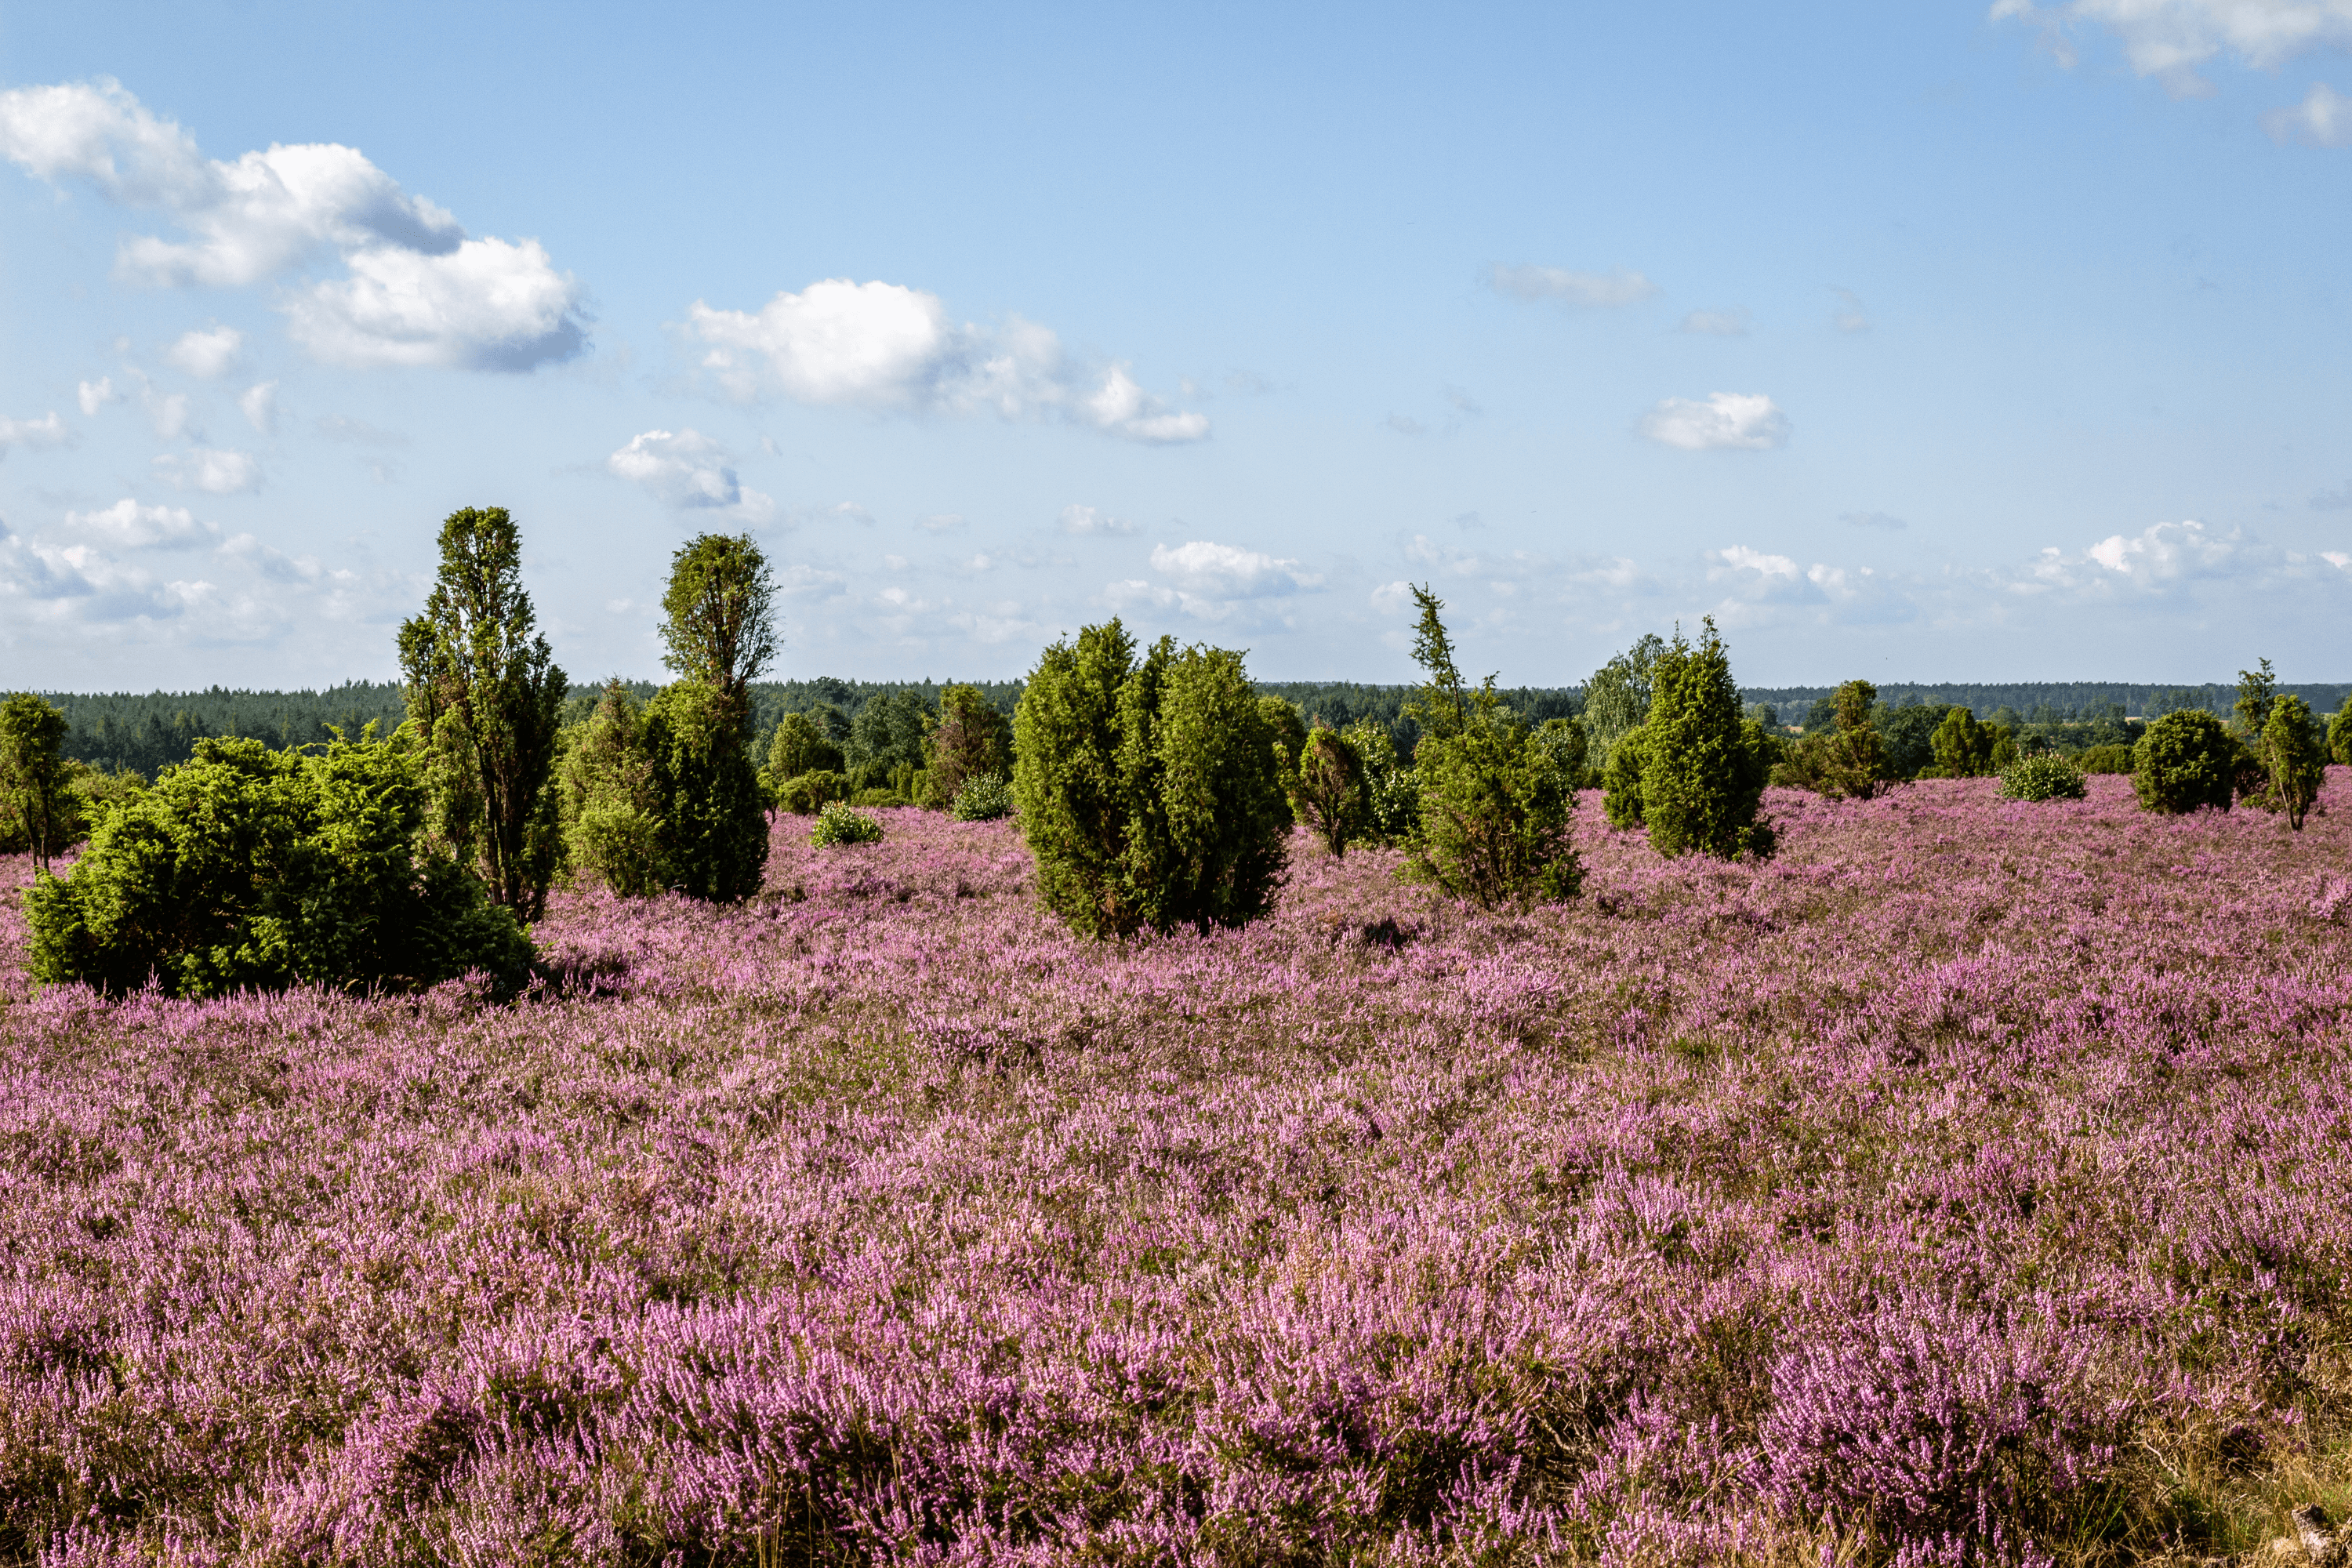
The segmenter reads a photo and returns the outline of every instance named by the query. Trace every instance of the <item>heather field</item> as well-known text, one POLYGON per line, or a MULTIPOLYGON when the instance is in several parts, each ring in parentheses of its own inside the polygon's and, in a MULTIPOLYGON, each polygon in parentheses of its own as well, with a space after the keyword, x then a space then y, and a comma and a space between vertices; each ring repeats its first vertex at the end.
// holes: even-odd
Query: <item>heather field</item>
POLYGON ((2263 814, 2145 816, 2116 776, 2079 804, 2004 805, 1991 779, 1921 783, 1865 804, 1771 792, 1782 852, 1763 866, 1664 861, 1580 805, 1586 896, 1529 915, 1479 915, 1395 881, 1392 852, 1328 857, 1301 836, 1279 912, 1248 931, 1121 947, 1076 942, 1034 909, 1016 831, 898 810, 882 844, 818 851, 784 818, 763 895, 740 909, 562 895, 541 931, 557 981, 509 1007, 450 986, 418 1000, 298 994, 194 1005, 26 991, 13 906, 0 934, 0 1561, 49 1563, 2120 1563, 2263 1548, 2297 1505, 2352 1495, 2352 782, 2339 767, 2306 832, 2263 814))

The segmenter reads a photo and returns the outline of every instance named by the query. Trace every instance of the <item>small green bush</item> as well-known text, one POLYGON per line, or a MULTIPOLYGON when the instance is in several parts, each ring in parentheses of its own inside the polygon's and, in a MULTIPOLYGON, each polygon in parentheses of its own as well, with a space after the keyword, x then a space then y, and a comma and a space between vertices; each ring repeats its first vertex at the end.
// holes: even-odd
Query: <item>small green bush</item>
POLYGON ((1449 893, 1482 907, 1565 901, 1578 896, 1583 873, 1569 831, 1575 799, 1570 780, 1515 721, 1499 713, 1475 713, 1454 735, 1423 739, 1417 752, 1423 820, 1412 869, 1449 893))
POLYGON ((2329 758, 2336 763, 2352 765, 2352 697, 2348 697, 2336 712, 2327 721, 2326 747, 2329 758))
POLYGON ((849 792, 847 779, 840 773, 830 770, 815 770, 787 781, 777 793, 780 808, 793 814, 805 816, 818 812, 830 804, 845 800, 849 792))
POLYGON ((1931 742, 1936 776, 1948 778, 1980 776, 1995 772, 1993 755, 2001 733, 1994 727, 1979 723, 1970 709, 1956 706, 1948 710, 1934 732, 1931 742))
POLYGON ((2133 772, 2134 753, 2132 746, 2121 743, 2111 743, 2087 748, 2075 760, 2084 774, 2129 774, 2133 772))
POLYGON ((983 773, 968 778, 950 804, 949 814, 954 820, 967 822, 997 820, 1010 815, 1013 809, 1011 787, 1003 776, 995 773, 983 773))
POLYGON ((566 858, 573 877, 601 883, 623 897, 646 896, 669 886, 668 869, 661 847, 661 823, 651 760, 644 744, 644 710, 617 679, 608 682, 588 721, 567 727, 562 736, 557 777, 566 858))
POLYGON ((1612 826, 1628 831, 1643 826, 1643 776, 1648 736, 1640 726, 1620 734, 1602 770, 1604 813, 1612 826))
POLYGON ((1361 771, 1362 807, 1359 836, 1374 843, 1389 845, 1409 842, 1420 830, 1420 795, 1418 776, 1412 766, 1400 759, 1391 730, 1376 720, 1360 720, 1345 727, 1340 733, 1358 757, 1361 771))
POLYGON ((1258 708, 1272 737, 1279 787, 1286 805, 1290 807, 1294 823, 1305 820, 1297 815, 1296 795, 1299 779, 1299 769, 1308 733, 1299 707, 1284 698, 1271 694, 1259 697, 1258 708))
POLYGON ((2178 710, 2156 720, 2136 745, 2133 773, 2135 789, 2143 809, 2176 814, 2190 812, 2202 805, 2227 810, 2231 806, 2241 747, 2214 715, 2202 710, 2178 710))
POLYGON ((841 747, 830 740, 816 720, 804 712, 789 712, 782 716, 771 735, 765 770, 772 786, 779 791, 792 780, 814 771, 842 772, 845 761, 841 747))
POLYGON ((2270 794, 2278 807, 2287 813, 2291 828, 2300 832, 2305 815, 2315 801, 2324 779, 2326 762, 2314 717, 2305 700, 2292 694, 2276 698, 2268 714, 2260 740, 2260 749, 2269 774, 2270 794))
POLYGON ((2000 796, 2006 799, 2031 802, 2086 798, 2084 773, 2071 760, 2056 753, 2045 752, 2021 758, 2000 774, 2000 796))
POLYGON ((879 841, 884 836, 884 827, 878 818, 835 800, 823 806, 811 837, 811 844, 819 847, 861 844, 879 841))
POLYGON ((877 787, 856 791, 849 798, 847 805, 861 808, 892 807, 906 804, 904 797, 898 791, 886 787, 877 787))
POLYGON ((1294 819, 1314 830, 1333 856, 1342 856, 1348 844, 1360 834, 1365 811, 1363 763, 1355 747, 1339 731, 1319 724, 1303 742, 1289 786, 1294 819))
POLYGON ((491 904, 478 878, 446 856, 419 848, 429 805, 420 760, 404 742, 376 742, 370 731, 358 743, 337 738, 321 755, 272 751, 252 739, 200 739, 191 761, 166 770, 149 791, 109 813, 67 879, 42 873, 26 896, 32 976, 43 984, 81 982, 115 994, 153 983, 168 994, 199 997, 302 984, 415 991, 479 970, 509 993, 527 978, 531 945, 509 908, 491 904))
POLYGON ((929 742, 930 761, 916 799, 930 808, 951 807, 969 782, 987 774, 1002 780, 1011 773, 1011 721, 991 705, 978 687, 955 683, 940 692, 940 718, 929 742))

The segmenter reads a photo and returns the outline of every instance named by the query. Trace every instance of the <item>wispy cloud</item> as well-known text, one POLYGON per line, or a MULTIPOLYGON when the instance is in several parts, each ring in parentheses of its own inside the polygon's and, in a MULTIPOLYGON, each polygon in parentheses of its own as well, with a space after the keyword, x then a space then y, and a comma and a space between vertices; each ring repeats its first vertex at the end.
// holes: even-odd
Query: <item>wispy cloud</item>
POLYGON ((1495 263, 1489 268, 1488 282, 1496 292, 1526 301, 1555 300, 1586 308, 1622 307, 1645 301, 1659 293, 1659 287, 1639 271, 1620 268, 1605 272, 1580 271, 1551 267, 1495 263))

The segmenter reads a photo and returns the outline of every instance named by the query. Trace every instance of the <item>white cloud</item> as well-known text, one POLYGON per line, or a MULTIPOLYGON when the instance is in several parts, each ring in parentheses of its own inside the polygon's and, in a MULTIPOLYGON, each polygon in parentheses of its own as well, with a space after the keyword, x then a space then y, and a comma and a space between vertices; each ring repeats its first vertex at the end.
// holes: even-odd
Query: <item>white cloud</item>
POLYGON ((95 382, 81 381, 78 385, 78 401, 85 416, 94 416, 101 406, 113 402, 121 401, 126 395, 114 387, 110 377, 102 376, 95 382))
POLYGON ((1872 324, 1858 296, 1853 290, 1833 286, 1832 291, 1839 297, 1840 308, 1832 314, 1832 322, 1842 332, 1863 333, 1870 331, 1872 324))
POLYGON ((266 436, 275 433, 277 422, 276 390, 278 384, 274 381, 253 385, 239 396, 238 406, 257 433, 266 436))
POLYGON ((109 508, 87 512, 68 511, 64 517, 68 532, 89 542, 114 549, 184 549, 213 542, 218 531, 211 525, 199 522, 186 509, 143 505, 127 497, 109 508))
MULTIPOLYGON (((2090 546, 2080 559, 2136 585, 2147 587, 2188 577, 2225 574, 2242 552, 2243 542, 2234 530, 2229 536, 2212 533, 2194 520, 2172 523, 2157 523, 2133 536, 2115 534, 2090 546)), ((2061 557, 2060 572, 2072 565, 2061 557)))
POLYGON ((207 330, 193 330, 182 336, 163 355, 168 362, 199 379, 214 379, 236 365, 241 355, 245 335, 235 327, 221 326, 207 330))
POLYGON ((184 394, 165 395, 159 392, 142 376, 142 401, 155 434, 163 440, 176 439, 189 431, 191 416, 189 397, 184 394))
POLYGON ((118 271, 130 279, 162 286, 247 287, 335 256, 348 274, 294 288, 284 302, 295 337, 320 360, 353 365, 425 365, 519 370, 570 357, 584 346, 586 327, 577 280, 557 271, 538 242, 469 238, 450 214, 423 197, 410 196, 356 149, 331 143, 273 146, 226 162, 205 159, 178 124, 155 116, 117 82, 101 79, 0 92, 0 154, 42 179, 83 178, 121 205, 163 212, 188 236, 182 241, 134 237, 118 253, 118 271))
POLYGON ((676 433, 657 429, 642 433, 607 458, 608 471, 642 486, 665 503, 684 510, 719 510, 748 521, 764 521, 775 513, 773 500, 763 493, 742 487, 724 448, 716 441, 688 427, 676 433))
POLYGON ((772 392, 804 403, 925 413, 993 413, 1005 419, 1056 418, 1152 445, 1194 441, 1208 435, 1208 420, 1197 413, 1170 411, 1138 385, 1121 364, 1083 367, 1067 360, 1054 331, 1014 316, 994 330, 952 323, 938 296, 903 286, 835 279, 812 283, 799 293, 780 292, 756 313, 717 310, 698 300, 688 310, 688 333, 705 346, 701 365, 729 395, 746 401, 772 392))
POLYGON ((1711 553, 1713 557, 1735 570, 1753 573, 1768 581, 1777 579, 1796 580, 1801 574, 1796 563, 1788 556, 1764 553, 1742 545, 1733 545, 1711 553))
POLYGON ((1139 532, 1139 526, 1131 521, 1107 514, 1093 507, 1075 503, 1064 508, 1058 516, 1061 531, 1076 536, 1099 536, 1129 535, 1139 532))
POLYGON ((0 455, 11 447, 22 447, 31 449, 51 449, 73 445, 76 436, 54 410, 40 418, 18 420, 0 416, 0 455))
POLYGON ((2252 68, 2268 70, 2310 49, 2352 46, 2352 0, 2071 0, 2046 7, 2029 0, 1997 0, 1990 11, 1992 20, 2016 18, 2040 26, 2063 64, 2074 63, 2069 33, 2084 26, 2104 28, 2118 39, 2135 73, 2159 79, 2176 94, 2195 95, 2211 90, 2197 70, 2226 52, 2252 68))
POLYGON ((1727 310, 1697 310, 1688 312, 1681 321, 1678 330, 1688 334, 1732 337, 1748 335, 1750 324, 1749 313, 1744 307, 1734 307, 1727 310))
POLYGON ((1783 446, 1790 433, 1789 420, 1769 396, 1759 394, 1716 393, 1703 402, 1672 397, 1660 402, 1641 422, 1640 434, 1662 444, 1688 451, 1717 448, 1759 450, 1783 446))
POLYGON ((249 454, 233 450, 199 448, 182 453, 165 454, 153 458, 152 466, 158 476, 180 489, 193 489, 213 494, 231 494, 259 490, 263 477, 259 463, 249 454))
POLYGON ((940 533, 955 531, 965 526, 967 521, 961 514, 943 513, 924 516, 917 520, 917 526, 927 532, 940 533))
POLYGON ((1512 266, 1496 263, 1489 268, 1489 284, 1497 291, 1523 300, 1558 300, 1577 306, 1603 308, 1634 305, 1658 294, 1658 287, 1642 273, 1621 268, 1601 274, 1537 266, 1512 266))
POLYGON ((2329 551, 2320 552, 2320 558, 2340 570, 2352 572, 2352 553, 2329 551))
POLYGON ((1151 568, 1168 580, 1168 586, 1133 580, 1111 585, 1108 592, 1114 604, 1148 604, 1160 608, 1181 608, 1187 614, 1202 619, 1224 620, 1247 601, 1280 599, 1321 585, 1321 576, 1304 571, 1301 563, 1214 542, 1193 541, 1176 547, 1154 546, 1150 558, 1151 568))
POLYGON ((2352 145, 2352 99, 2338 94, 2326 83, 2313 83, 2302 103, 2294 108, 2274 110, 2263 116, 2263 124, 2271 136, 2279 142, 2297 142, 2312 146, 2331 148, 2352 145))

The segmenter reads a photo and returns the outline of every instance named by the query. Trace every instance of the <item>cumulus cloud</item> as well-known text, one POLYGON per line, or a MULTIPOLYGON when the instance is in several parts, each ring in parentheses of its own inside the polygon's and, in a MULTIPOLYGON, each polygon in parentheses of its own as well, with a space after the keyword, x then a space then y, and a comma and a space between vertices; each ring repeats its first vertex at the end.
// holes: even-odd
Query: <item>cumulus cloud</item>
POLYGON ((185 452, 162 455, 153 459, 152 467, 157 475, 175 487, 222 495, 259 490, 263 477, 259 463, 249 454, 234 450, 199 448, 185 452))
POLYGON ((1064 508, 1059 515, 1059 527, 1064 533, 1078 536, 1108 536, 1130 535, 1139 531, 1139 526, 1134 522, 1107 514, 1093 507, 1075 503, 1064 508))
POLYGON ((1734 337, 1747 335, 1750 326, 1749 312, 1741 306, 1725 310, 1695 310, 1685 315, 1677 329, 1686 334, 1734 337))
POLYGON ((1581 307, 1603 308, 1627 306, 1643 301, 1658 294, 1658 287, 1640 272, 1620 268, 1604 273, 1579 271, 1549 267, 1496 264, 1489 268, 1489 283, 1498 292, 1525 301, 1557 300, 1581 307))
POLYGON ((110 507, 93 511, 67 511, 64 524, 68 534, 84 542, 111 549, 157 548, 177 550, 212 543, 218 535, 214 525, 200 522, 184 508, 145 505, 127 497, 110 507))
POLYGON ((1664 399, 1641 420, 1640 432, 1650 440, 1685 450, 1726 449, 1764 450, 1778 447, 1787 441, 1790 426, 1783 412, 1765 395, 1717 392, 1704 401, 1677 398, 1664 399))
POLYGON ((575 355, 584 345, 587 330, 580 284, 554 266, 538 242, 470 238, 449 213, 423 197, 412 196, 355 149, 332 143, 271 146, 226 162, 206 159, 181 126, 155 115, 116 81, 103 79, 0 92, 0 155, 43 180, 82 179, 124 207, 163 212, 186 237, 133 237, 118 252, 118 271, 128 279, 160 286, 245 287, 340 260, 345 276, 292 282, 281 302, 297 342, 330 363, 521 370, 575 355))
POLYGON ((115 388, 110 377, 102 376, 94 382, 84 381, 78 384, 78 402, 85 416, 93 416, 107 404, 122 400, 126 394, 115 388))
POLYGON ((1195 541, 1178 546, 1154 546, 1150 563, 1164 581, 1129 580, 1108 585, 1105 595, 1115 606, 1145 605, 1164 609, 1178 609, 1198 619, 1224 620, 1252 610, 1254 602, 1276 601, 1321 585, 1321 576, 1305 571, 1300 562, 1213 542, 1195 541))
POLYGON ((40 418, 20 420, 0 416, 0 456, 12 447, 21 447, 30 449, 51 449, 72 445, 76 437, 54 410, 40 418))
POLYGON ((275 381, 255 384, 240 395, 238 401, 239 409, 256 431, 266 436, 274 434, 277 425, 276 389, 278 384, 275 381))
POLYGON ((213 379, 224 374, 240 360, 245 335, 235 327, 220 326, 206 330, 191 330, 165 351, 164 358, 172 364, 201 379, 213 379))
POLYGON ((683 510, 718 510, 747 521, 762 521, 774 515, 773 499, 740 485, 727 451, 716 441, 688 427, 676 432, 656 429, 640 434, 607 458, 607 471, 642 486, 664 503, 683 510))
POLYGON ((2175 94, 2196 95, 2212 90, 2198 70, 2224 53, 2256 69, 2271 69, 2310 49, 2352 46, 2352 5, 2344 0, 2073 0, 2047 6, 2032 0, 1996 0, 1990 13, 1993 20, 2018 19, 2038 26, 2063 64, 2075 63, 2071 36, 2087 27, 2103 29, 2117 37, 2135 73, 2160 79, 2175 94))
POLYGON ((2263 122, 2269 134, 2281 143, 2294 142, 2317 147, 2333 148, 2352 144, 2352 99, 2338 94, 2326 83, 2313 83, 2302 103, 2291 109, 2277 110, 2264 115, 2263 122))
POLYGON ((2076 553, 2047 547, 2020 580, 2019 587, 2045 589, 2160 589, 2192 579, 2234 576, 2273 564, 2273 552, 2254 543, 2239 530, 2219 534, 2194 520, 2153 524, 2136 535, 2114 534, 2076 553))
POLYGON ((1069 359, 1052 330, 1013 316, 993 330, 952 322, 938 296, 900 285, 835 279, 812 283, 798 293, 780 292, 757 312, 718 310, 698 300, 689 310, 686 332, 703 346, 701 366, 727 394, 745 401, 772 393, 803 403, 920 413, 992 413, 1006 420, 1055 418, 1150 445, 1202 440, 1209 432, 1208 419, 1198 413, 1171 411, 1142 389, 1121 364, 1086 366, 1069 359))

